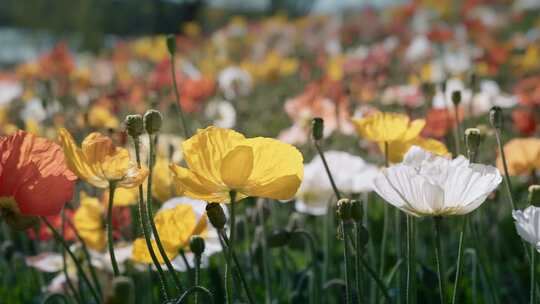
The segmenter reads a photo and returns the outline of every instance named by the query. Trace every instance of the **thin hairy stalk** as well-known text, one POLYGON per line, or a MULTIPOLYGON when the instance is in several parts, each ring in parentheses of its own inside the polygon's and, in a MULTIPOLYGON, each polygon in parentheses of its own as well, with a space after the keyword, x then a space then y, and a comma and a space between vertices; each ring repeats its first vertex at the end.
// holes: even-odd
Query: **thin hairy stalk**
POLYGON ((459 237, 458 252, 457 260, 456 265, 456 273, 454 281, 454 287, 452 297, 452 304, 456 303, 457 294, 459 283, 460 277, 462 270, 463 245, 465 232, 466 230, 467 216, 463 216, 461 225, 461 229, 459 237))
MULTIPOLYGON (((81 304, 85 300, 82 298, 82 294, 79 293, 73 284, 72 280, 68 274, 67 267, 66 255, 65 250, 62 250, 62 271, 66 279, 66 282, 69 289, 72 293, 77 303, 81 304)), ((65 228, 64 229, 65 219, 65 214, 64 209, 62 209, 61 214, 61 234, 63 239, 65 234, 64 232, 65 228)), ((91 263, 90 259, 88 263, 91 263)))
POLYGON ((502 160, 505 180, 505 187, 508 199, 511 205, 512 210, 516 209, 512 194, 512 187, 507 164, 506 156, 502 144, 500 130, 496 128, 495 129, 495 134, 500 155, 502 160))
POLYGON ((40 218, 47 226, 52 232, 57 241, 61 243, 65 250, 73 261, 74 261, 76 268, 84 282, 89 288, 94 299, 96 303, 101 303, 101 300, 99 296, 92 285, 91 285, 90 281, 86 275, 81 265, 69 247, 69 246, 63 237, 59 233, 45 217, 41 216, 40 218))
POLYGON ((178 89, 177 85, 177 81, 175 65, 175 58, 174 54, 170 54, 171 66, 171 70, 173 86, 177 108, 179 113, 182 124, 183 130, 184 135, 186 139, 190 137, 191 132, 187 124, 180 100, 179 90, 178 89))
POLYGON ((341 199, 341 195, 337 187, 325 157, 321 147, 320 148, 319 141, 315 140, 314 143, 315 146, 317 151, 323 162, 324 167, 327 175, 329 179, 333 190, 335 194, 337 199, 339 200, 341 199))
POLYGON ((190 295, 195 293, 196 296, 199 293, 203 294, 209 299, 209 303, 211 304, 215 303, 213 294, 207 289, 201 286, 192 286, 182 294, 180 298, 174 303, 176 304, 187 303, 187 301, 190 295))
POLYGON ((232 243, 230 239, 229 239, 224 231, 221 231, 221 236, 223 240, 223 243, 226 245, 227 249, 227 253, 231 252, 230 253, 238 274, 240 278, 241 282, 248 299, 248 303, 253 304, 255 303, 250 287, 247 283, 245 276, 241 267, 238 259, 234 250, 232 250, 232 243))
POLYGON ((406 294, 407 304, 414 304, 416 291, 415 286, 415 276, 416 272, 415 261, 415 236, 414 227, 415 223, 414 219, 411 215, 407 215, 406 219, 407 221, 407 271, 406 290, 406 294))
POLYGON ((114 248, 113 232, 112 217, 113 206, 115 190, 116 190, 116 182, 110 180, 109 185, 109 199, 108 203, 107 224, 107 234, 108 248, 114 275, 115 277, 120 275, 119 267, 118 266, 115 255, 114 248))

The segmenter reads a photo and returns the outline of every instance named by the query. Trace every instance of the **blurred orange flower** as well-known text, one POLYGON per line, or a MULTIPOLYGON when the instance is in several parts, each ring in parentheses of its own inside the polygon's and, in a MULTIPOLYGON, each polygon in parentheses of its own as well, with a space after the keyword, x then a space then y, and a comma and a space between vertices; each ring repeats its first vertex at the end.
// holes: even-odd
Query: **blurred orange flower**
MULTIPOLYGON (((529 175, 534 170, 540 170, 540 139, 536 138, 515 138, 506 143, 503 148, 507 159, 508 171, 509 175, 515 176, 520 175, 529 175)), ((496 163, 499 170, 503 171, 503 163, 500 155, 498 155, 496 163)))
POLYGON ((525 136, 531 136, 536 133, 537 125, 537 120, 535 116, 534 109, 515 109, 512 113, 512 119, 514 127, 519 133, 525 136))

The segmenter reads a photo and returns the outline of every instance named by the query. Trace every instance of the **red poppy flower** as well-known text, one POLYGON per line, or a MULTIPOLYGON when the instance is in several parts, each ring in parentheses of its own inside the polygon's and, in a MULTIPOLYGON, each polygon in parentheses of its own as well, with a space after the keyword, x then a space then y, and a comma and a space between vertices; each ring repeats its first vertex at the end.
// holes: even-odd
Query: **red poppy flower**
POLYGON ((521 134, 525 136, 530 136, 534 134, 536 130, 537 121, 533 109, 517 109, 512 112, 512 118, 513 124, 516 130, 521 134))
MULTIPOLYGON (((456 124, 455 113, 453 110, 449 110, 446 108, 430 108, 426 116, 426 124, 421 134, 426 137, 441 138, 445 136, 448 132, 452 130, 456 124)), ((463 109, 461 106, 458 110, 459 121, 463 121, 463 109)))
POLYGON ((17 131, 15 134, 0 138, 0 209, 4 215, 41 216, 48 216, 58 214, 66 202, 70 200, 73 194, 76 177, 66 166, 64 154, 60 146, 46 139, 38 137, 23 131, 17 131))

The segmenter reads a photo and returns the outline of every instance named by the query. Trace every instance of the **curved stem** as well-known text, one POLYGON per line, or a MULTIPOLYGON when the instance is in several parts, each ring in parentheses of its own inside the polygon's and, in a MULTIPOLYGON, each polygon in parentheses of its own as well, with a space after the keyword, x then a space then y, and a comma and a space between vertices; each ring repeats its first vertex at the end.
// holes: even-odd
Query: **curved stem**
POLYGON ((459 155, 461 151, 460 146, 461 138, 460 140, 461 135, 460 124, 459 118, 458 107, 456 104, 454 107, 455 121, 454 134, 455 144, 455 148, 456 156, 458 156, 459 155))
MULTIPOLYGON (((74 286, 72 281, 67 271, 67 264, 65 250, 62 250, 62 270, 64 277, 65 275, 67 285, 70 291, 72 292, 75 299, 77 303, 83 303, 84 298, 83 300, 82 294, 80 294, 74 286)), ((65 234, 64 232, 65 215, 64 209, 62 209, 61 214, 61 233, 63 239, 65 234)))
POLYGON ((445 299, 444 275, 442 263, 441 248, 440 224, 441 218, 439 217, 434 217, 435 229, 435 254, 437 270, 438 278, 440 302, 441 304, 445 303, 444 297, 445 299))
POLYGON ((84 272, 81 265, 73 253, 64 239, 52 225, 45 217, 41 216, 41 219, 53 233, 55 237, 62 245, 71 258, 74 262, 76 267, 82 278, 85 283, 89 288, 96 303, 101 303, 100 298, 95 290, 91 284, 88 278, 84 272))
POLYGON ((315 286, 314 291, 312 295, 313 301, 315 303, 319 303, 320 297, 319 293, 322 283, 321 285, 320 277, 319 268, 317 260, 317 256, 316 243, 315 239, 312 234, 304 230, 300 229, 295 231, 292 233, 302 236, 306 240, 310 249, 311 255, 311 260, 312 258, 311 264, 313 268, 313 277, 314 275, 313 281, 315 286))
POLYGON ((184 292, 180 298, 174 303, 177 304, 185 303, 191 294, 196 293, 201 293, 207 296, 207 297, 210 301, 211 304, 214 303, 214 298, 212 293, 207 289, 201 286, 192 286, 184 292))
POLYGON ((462 267, 463 247, 464 237, 466 229, 467 216, 464 216, 462 220, 461 230, 459 238, 458 253, 458 255, 456 265, 456 273, 454 283, 454 287, 452 297, 452 304, 456 304, 457 293, 462 267))
MULTIPOLYGON (((201 259, 200 255, 196 254, 195 257, 195 270, 194 281, 194 285, 197 286, 199 285, 200 267, 201 259)), ((195 296, 195 304, 198 304, 198 293, 196 293, 195 296)))
POLYGON ((147 194, 146 211, 147 219, 150 224, 156 245, 157 245, 159 252, 166 266, 174 281, 176 289, 179 291, 182 290, 180 280, 171 262, 168 257, 164 248, 161 242, 158 231, 156 227, 153 219, 152 202, 152 188, 153 170, 155 158, 155 147, 157 139, 156 135, 149 134, 149 155, 148 159, 149 165, 149 174, 147 180, 147 194))
POLYGON ((324 167, 331 184, 333 190, 336 196, 337 200, 341 200, 341 196, 332 175, 325 157, 323 152, 319 144, 319 141, 316 140, 314 143, 315 146, 317 151, 323 162, 324 167))
POLYGON ((170 58, 171 62, 171 70, 173 86, 176 102, 177 107, 182 123, 184 135, 186 139, 190 137, 190 131, 188 128, 180 100, 179 92, 177 87, 177 83, 175 65, 175 59, 174 54, 171 54, 170 58))
POLYGON ((530 304, 532 304, 536 303, 536 283, 535 281, 536 277, 535 273, 536 273, 535 269, 536 251, 535 247, 531 245, 530 248, 530 257, 531 255, 530 262, 530 304))
POLYGON ((107 231, 108 247, 114 274, 115 277, 120 274, 118 265, 116 259, 114 249, 113 231, 112 220, 112 216, 114 196, 116 187, 116 182, 110 180, 109 185, 109 200, 108 204, 107 225, 107 231))
MULTIPOLYGON (((161 292, 164 297, 167 301, 169 297, 168 292, 168 286, 164 272, 154 250, 154 247, 152 246, 150 229, 146 220, 147 216, 145 211, 143 187, 141 183, 138 188, 138 207, 139 219, 146 245, 153 263, 156 268, 158 272, 158 277, 160 282, 161 288, 161 292)), ((141 163, 140 150, 140 142, 139 137, 133 137, 136 159, 138 168, 142 167, 141 163)))
POLYGON ((376 283, 386 300, 387 303, 391 303, 391 298, 389 293, 385 284, 382 280, 377 274, 369 265, 365 259, 361 256, 360 255, 359 259, 362 265, 367 271, 368 273, 373 279, 376 283))

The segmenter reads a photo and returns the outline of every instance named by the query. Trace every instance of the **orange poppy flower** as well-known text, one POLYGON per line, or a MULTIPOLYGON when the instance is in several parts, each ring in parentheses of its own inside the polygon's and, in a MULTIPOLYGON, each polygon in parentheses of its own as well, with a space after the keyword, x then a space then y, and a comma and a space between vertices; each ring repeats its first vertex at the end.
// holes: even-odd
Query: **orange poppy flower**
POLYGON ((12 135, 0 138, 0 209, 4 216, 48 216, 58 214, 66 202, 72 198, 76 177, 67 167, 62 150, 57 144, 43 138, 37 137, 24 131, 18 131, 12 135))

